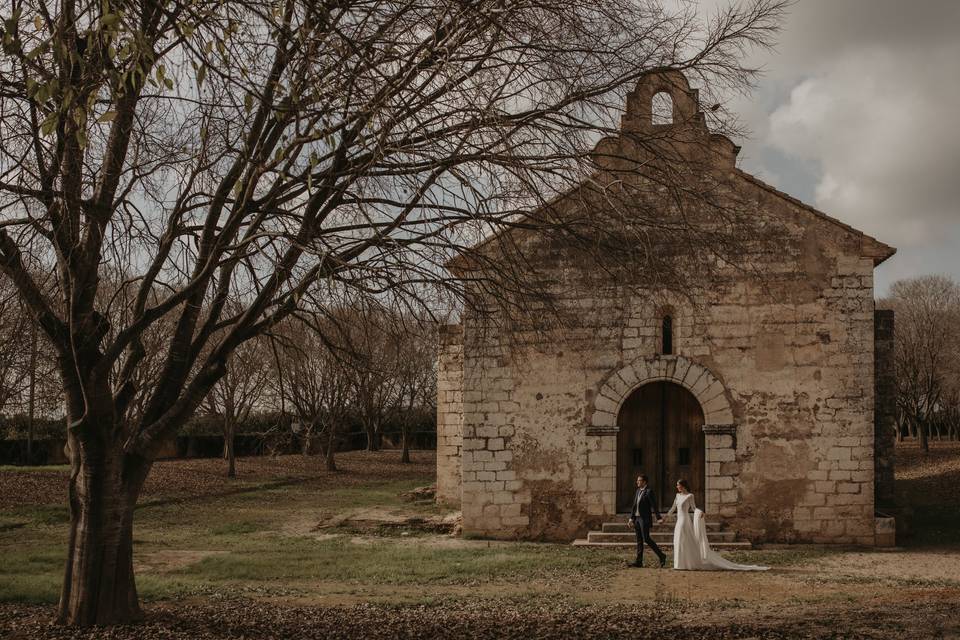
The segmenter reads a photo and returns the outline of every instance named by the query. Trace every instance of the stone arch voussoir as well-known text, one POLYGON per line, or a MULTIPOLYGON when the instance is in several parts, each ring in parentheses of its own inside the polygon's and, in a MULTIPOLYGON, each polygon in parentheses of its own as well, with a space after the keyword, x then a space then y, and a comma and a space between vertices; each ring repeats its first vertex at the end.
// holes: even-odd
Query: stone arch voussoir
POLYGON ((589 427, 599 430, 615 430, 619 410, 625 400, 636 389, 651 382, 666 381, 675 383, 687 389, 696 397, 702 408, 706 425, 731 425, 735 422, 724 384, 706 368, 682 356, 654 356, 637 359, 611 374, 603 384, 595 398, 589 427))

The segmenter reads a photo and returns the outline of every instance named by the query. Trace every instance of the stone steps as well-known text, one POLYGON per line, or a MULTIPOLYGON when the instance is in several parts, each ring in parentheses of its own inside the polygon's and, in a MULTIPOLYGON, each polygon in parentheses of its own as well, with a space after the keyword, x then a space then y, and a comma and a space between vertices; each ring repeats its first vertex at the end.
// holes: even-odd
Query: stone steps
MULTIPOLYGON (((625 522, 609 522, 603 523, 601 531, 604 533, 634 533, 634 528, 625 522)), ((672 535, 675 523, 670 521, 666 521, 662 524, 654 524, 651 530, 652 534, 659 532, 668 532, 672 535)), ((721 530, 723 525, 719 522, 711 521, 707 521, 706 524, 708 532, 721 530)))
MULTIPOLYGON (((634 532, 595 532, 588 532, 587 540, 591 542, 635 542, 636 537, 634 532)), ((737 539, 735 533, 731 531, 708 531, 708 539, 711 544, 726 542, 733 542, 737 539)), ((650 536, 658 545, 667 544, 672 544, 673 538, 673 532, 661 531, 653 531, 650 536)))
MULTIPOLYGON (((597 547, 606 548, 635 548, 635 541, 629 542, 591 542, 586 539, 578 539, 571 544, 574 546, 597 547)), ((750 542, 735 541, 733 542, 719 542, 715 543, 711 542, 711 548, 716 551, 731 550, 749 550, 753 548, 750 542)), ((658 543, 659 547, 664 550, 671 550, 673 545, 672 542, 668 543, 658 543)), ((647 549, 648 553, 651 550, 647 549)))
MULTIPOLYGON (((600 531, 590 531, 585 539, 578 539, 573 542, 573 546, 612 547, 620 547, 627 548, 634 547, 636 543, 635 533, 633 527, 627 523, 627 514, 622 514, 617 521, 602 523, 600 531)), ((737 541, 735 532, 725 530, 721 522, 708 518, 706 522, 708 539, 712 549, 720 550, 752 549, 751 542, 737 541)), ((675 518, 671 518, 662 524, 654 524, 651 530, 651 537, 661 548, 670 549, 673 545, 673 534, 675 518)))

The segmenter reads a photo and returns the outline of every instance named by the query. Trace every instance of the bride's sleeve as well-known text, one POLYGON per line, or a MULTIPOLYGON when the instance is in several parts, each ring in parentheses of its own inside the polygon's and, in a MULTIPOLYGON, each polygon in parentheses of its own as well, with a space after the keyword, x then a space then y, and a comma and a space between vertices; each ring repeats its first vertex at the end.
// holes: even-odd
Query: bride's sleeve
MULTIPOLYGON (((690 509, 691 513, 695 514, 697 510, 697 506, 695 501, 695 497, 692 493, 689 501, 690 503, 690 509)), ((701 512, 705 514, 705 512, 701 508, 701 512)))

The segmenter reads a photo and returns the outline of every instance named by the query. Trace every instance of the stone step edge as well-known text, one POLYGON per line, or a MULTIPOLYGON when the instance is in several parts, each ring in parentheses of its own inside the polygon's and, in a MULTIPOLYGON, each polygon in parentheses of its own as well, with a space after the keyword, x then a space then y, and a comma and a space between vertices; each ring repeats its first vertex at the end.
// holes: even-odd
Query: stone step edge
MULTIPOLYGON (((610 547, 627 548, 632 548, 636 546, 635 542, 592 542, 586 539, 578 539, 571 542, 572 546, 610 547)), ((742 542, 719 542, 715 543, 711 542, 711 548, 716 549, 752 549, 752 543, 744 541, 742 542)), ((672 542, 657 543, 662 548, 672 548, 673 544, 672 542)))
MULTIPOLYGON (((616 516, 617 519, 605 520, 602 524, 626 524, 629 517, 629 515, 616 516)), ((704 520, 708 524, 721 524, 725 521, 715 518, 708 517, 704 520)), ((664 518, 664 524, 669 523, 676 523, 676 517, 670 517, 668 518, 664 518)), ((654 519, 654 524, 656 524, 656 520, 654 519)), ((610 517, 609 515, 604 517, 610 517)))
MULTIPOLYGON (((635 540, 635 534, 631 533, 604 533, 588 532, 587 539, 598 542, 607 541, 622 541, 635 540), (617 538, 609 538, 613 536, 617 536, 617 538)), ((712 534, 708 533, 708 540, 711 542, 733 542, 737 541, 736 536, 731 533, 718 533, 712 534)), ((670 534, 658 534, 654 533, 650 537, 658 543, 672 541, 674 535, 670 534)))
MULTIPOLYGON (((628 531, 634 531, 633 527, 625 523, 603 523, 598 531, 607 532, 622 532, 620 531, 609 531, 613 529, 628 531)), ((659 525, 655 524, 651 528, 651 532, 668 530, 672 531, 675 523, 665 523, 659 525)), ((708 530, 717 531, 725 530, 722 524, 718 523, 710 523, 706 523, 708 530)))

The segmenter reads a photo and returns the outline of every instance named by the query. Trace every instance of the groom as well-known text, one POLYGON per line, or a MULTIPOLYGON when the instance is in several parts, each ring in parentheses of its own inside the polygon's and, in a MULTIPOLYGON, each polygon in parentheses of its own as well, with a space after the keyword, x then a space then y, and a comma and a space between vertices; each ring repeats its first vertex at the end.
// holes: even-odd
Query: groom
POLYGON ((644 543, 648 544, 659 559, 659 567, 664 567, 666 560, 666 556, 652 539, 650 533, 653 525, 652 514, 656 514, 658 523, 662 523, 663 519, 658 509, 654 493, 648 486, 648 480, 646 475, 638 475, 636 482, 637 490, 632 504, 631 513, 628 523, 634 526, 637 544, 637 553, 636 560, 629 566, 642 567, 644 543))

